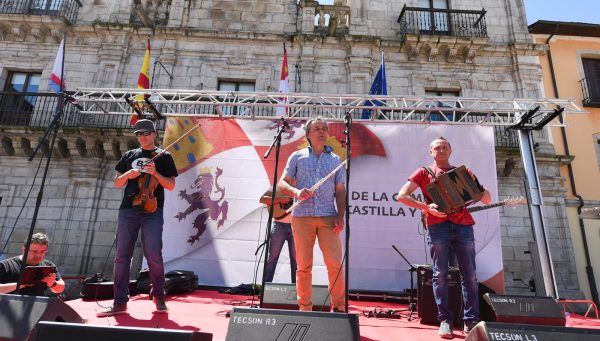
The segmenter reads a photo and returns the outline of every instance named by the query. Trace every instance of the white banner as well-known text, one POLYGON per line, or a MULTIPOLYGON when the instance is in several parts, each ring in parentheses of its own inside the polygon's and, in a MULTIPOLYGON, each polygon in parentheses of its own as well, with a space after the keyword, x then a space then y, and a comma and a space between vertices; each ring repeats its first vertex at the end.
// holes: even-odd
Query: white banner
MULTIPOLYGON (((166 191, 164 241, 163 253, 167 270, 183 269, 196 271, 201 285, 232 286, 252 282, 256 273, 260 283, 263 265, 254 252, 263 241, 269 211, 257 201, 272 184, 275 152, 265 161, 262 156, 273 140, 278 120, 206 119, 168 118, 165 145, 171 142, 196 123, 203 126, 171 150, 180 173, 175 190, 166 191)), ((497 198, 497 184, 493 127, 402 124, 387 122, 353 123, 352 142, 351 178, 348 188, 350 195, 350 289, 388 291, 399 291, 410 287, 409 266, 392 248, 392 243, 414 264, 431 263, 419 212, 395 201, 395 195, 415 169, 432 163, 428 144, 436 137, 445 136, 453 147, 452 164, 469 166, 488 190, 497 198)), ((493 209, 474 213, 477 256, 478 278, 482 283, 502 276, 502 256, 498 210, 493 209)), ((282 172, 288 157, 294 151, 306 145, 301 121, 290 121, 292 129, 283 134, 278 173, 282 172)), ((346 152, 339 142, 343 137, 343 123, 329 123, 331 137, 329 143, 343 159, 346 152)), ((284 246, 273 282, 290 282, 288 251, 284 246)), ((320 251, 316 245, 313 284, 327 284, 327 276, 320 251)))

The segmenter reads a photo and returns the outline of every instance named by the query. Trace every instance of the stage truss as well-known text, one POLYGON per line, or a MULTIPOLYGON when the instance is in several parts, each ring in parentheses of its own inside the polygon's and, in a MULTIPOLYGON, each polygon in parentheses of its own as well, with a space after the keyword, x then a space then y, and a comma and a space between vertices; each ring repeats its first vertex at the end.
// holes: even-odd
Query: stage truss
POLYGON ((280 93, 230 92, 195 90, 176 90, 154 89, 150 90, 95 88, 80 88, 71 95, 81 105, 81 114, 102 115, 129 115, 134 111, 131 107, 136 107, 142 115, 157 118, 159 114, 165 116, 226 116, 257 118, 275 116, 278 107, 286 107, 289 118, 306 118, 320 115, 327 119, 342 120, 348 112, 355 119, 360 119, 363 115, 364 110, 369 110, 371 120, 406 122, 420 122, 454 124, 469 124, 511 126, 521 123, 523 127, 536 127, 541 122, 550 126, 561 126, 565 124, 564 114, 586 113, 576 105, 574 100, 556 99, 501 99, 446 97, 393 96, 280 93), (523 122, 523 116, 529 113, 528 117, 523 122), (554 119, 559 116, 563 117, 561 121, 554 119))

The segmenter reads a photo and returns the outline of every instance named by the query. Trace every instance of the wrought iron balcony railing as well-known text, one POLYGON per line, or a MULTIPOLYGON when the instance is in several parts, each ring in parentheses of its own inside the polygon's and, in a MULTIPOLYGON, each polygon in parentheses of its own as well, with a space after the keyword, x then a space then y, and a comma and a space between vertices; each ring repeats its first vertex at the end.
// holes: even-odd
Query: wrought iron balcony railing
POLYGON ((0 14, 17 14, 34 15, 49 16, 64 17, 68 24, 75 24, 79 8, 82 6, 80 0, 0 0, 0 14))
POLYGON ((408 7, 405 4, 397 20, 400 25, 400 31, 402 35, 441 35, 461 37, 477 37, 484 38, 488 37, 485 19, 486 10, 482 9, 481 11, 467 10, 436 9, 430 8, 408 7))
POLYGON ((583 96, 583 106, 590 107, 600 107, 600 78, 592 77, 586 77, 579 81, 581 85, 583 96))

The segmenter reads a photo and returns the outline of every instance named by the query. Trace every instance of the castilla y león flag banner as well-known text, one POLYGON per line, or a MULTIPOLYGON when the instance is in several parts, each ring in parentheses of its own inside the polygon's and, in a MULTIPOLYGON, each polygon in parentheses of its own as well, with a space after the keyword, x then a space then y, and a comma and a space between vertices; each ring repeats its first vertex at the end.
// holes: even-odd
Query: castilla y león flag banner
MULTIPOLYGON (((263 265, 257 247, 263 242, 268 216, 268 209, 258 200, 271 187, 275 170, 275 151, 266 160, 262 157, 272 143, 281 120, 275 118, 266 120, 207 118, 171 118, 167 119, 164 145, 168 145, 199 122, 201 127, 179 142, 170 150, 179 171, 174 191, 166 191, 163 253, 167 270, 183 269, 196 271, 201 285, 230 286, 253 282, 256 270, 260 281, 263 265)), ((397 192, 415 169, 433 163, 429 151, 429 142, 442 135, 451 142, 453 151, 451 160, 454 165, 467 165, 474 171, 483 185, 497 198, 497 184, 493 127, 432 124, 422 125, 385 122, 354 122, 350 132, 351 142, 350 182, 348 187, 350 198, 350 289, 367 290, 400 291, 410 287, 409 265, 392 249, 394 244, 413 265, 431 263, 419 212, 396 201, 397 192)), ((502 257, 498 208, 474 213, 478 280, 498 289, 497 283, 502 283, 502 257)), ((290 153, 307 146, 302 120, 289 120, 290 129, 283 132, 277 178, 281 176, 290 153)), ((344 138, 344 123, 330 121, 329 126, 329 144, 342 159, 346 158, 345 146, 341 142, 344 138)), ((290 282, 289 256, 285 245, 279 259, 274 282, 290 282)), ((315 245, 313 284, 325 284, 328 280, 320 249, 315 245)))

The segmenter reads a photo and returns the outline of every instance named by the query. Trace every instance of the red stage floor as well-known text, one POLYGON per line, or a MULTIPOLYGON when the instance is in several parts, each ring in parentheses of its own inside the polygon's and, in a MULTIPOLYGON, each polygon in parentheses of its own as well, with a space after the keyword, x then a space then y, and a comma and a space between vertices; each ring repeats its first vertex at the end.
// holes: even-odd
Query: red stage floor
MULTIPOLYGON (((154 307, 147 295, 139 295, 131 298, 128 307, 128 314, 105 318, 96 318, 96 312, 111 304, 112 300, 94 302, 77 300, 65 302, 78 312, 89 324, 105 326, 116 326, 162 328, 199 331, 213 334, 213 341, 225 340, 229 321, 225 314, 234 306, 251 307, 251 297, 222 294, 215 291, 198 290, 187 295, 168 296, 169 314, 152 314, 154 307)), ((377 307, 386 310, 390 309, 397 310, 408 308, 404 305, 378 302, 350 301, 350 313, 359 314, 361 341, 382 340, 392 340, 396 341, 407 340, 440 340, 437 335, 437 326, 421 325, 416 315, 412 321, 408 321, 404 312, 400 314, 404 316, 399 319, 369 318, 363 315, 364 311, 372 311, 377 307)), ((593 320, 571 315, 569 323, 575 327, 592 328, 600 328, 600 320, 593 320)), ((461 340, 465 338, 461 330, 455 330, 455 339, 461 340)))

